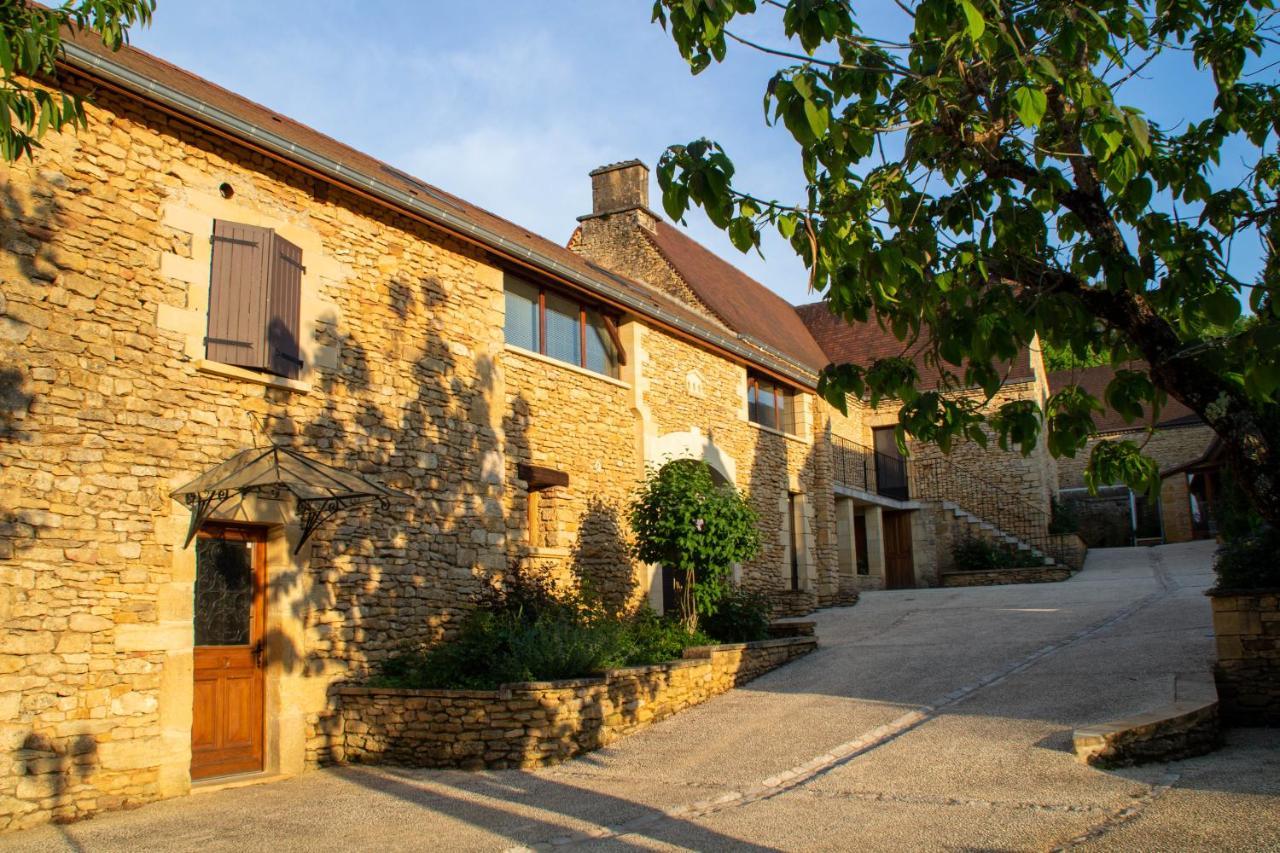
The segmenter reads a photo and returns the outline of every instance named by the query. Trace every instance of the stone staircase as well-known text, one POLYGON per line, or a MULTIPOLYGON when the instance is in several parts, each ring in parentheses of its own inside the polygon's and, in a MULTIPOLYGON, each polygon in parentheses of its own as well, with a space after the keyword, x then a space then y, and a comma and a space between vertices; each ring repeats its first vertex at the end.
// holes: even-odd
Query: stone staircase
POLYGON ((1011 546, 1019 552, 1026 552, 1045 566, 1055 566, 1059 562, 1035 546, 1012 534, 1007 533, 992 523, 968 511, 951 500, 944 499, 940 501, 943 509, 968 526, 970 535, 975 535, 1004 546, 1011 546))

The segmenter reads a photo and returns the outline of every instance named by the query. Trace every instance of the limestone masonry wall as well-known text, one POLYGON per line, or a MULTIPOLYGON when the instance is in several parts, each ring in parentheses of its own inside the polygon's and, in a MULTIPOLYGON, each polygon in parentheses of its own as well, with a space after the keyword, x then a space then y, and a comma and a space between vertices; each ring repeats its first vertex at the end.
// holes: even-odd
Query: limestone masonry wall
POLYGON ((1211 594, 1217 653, 1215 676, 1222 718, 1231 725, 1280 725, 1280 589, 1252 591, 1220 591, 1211 594))
POLYGON ((1084 486, 1084 470, 1094 446, 1104 438, 1114 440, 1132 440, 1140 444, 1146 443, 1142 452, 1155 460, 1162 470, 1194 461, 1201 458, 1213 440, 1213 430, 1205 424, 1198 424, 1160 428, 1148 437, 1140 428, 1134 432, 1113 434, 1093 439, 1072 458, 1058 459, 1060 488, 1078 488, 1084 486))
POLYGON ((333 756, 336 761, 354 763, 386 763, 417 767, 508 768, 552 764, 605 745, 735 687, 816 648, 816 639, 810 636, 688 649, 684 660, 661 665, 611 670, 602 678, 506 685, 495 691, 407 690, 377 688, 344 688, 340 690, 342 729, 334 734, 333 756))
POLYGON ((529 553, 569 583, 586 583, 610 605, 620 610, 637 604, 644 593, 628 552, 627 503, 643 471, 629 386, 508 348, 503 357, 507 415, 504 423, 508 481, 518 486, 512 490, 508 534, 512 542, 529 546, 528 486, 517 479, 516 464, 525 462, 570 473, 569 485, 546 490, 541 497, 543 541, 529 553))
POLYGON ((367 669, 399 642, 436 639, 489 575, 507 566, 503 464, 492 464, 500 439, 502 398, 495 398, 494 364, 502 345, 501 275, 485 256, 460 242, 105 90, 97 91, 84 130, 48 136, 33 160, 0 167, 6 213, 0 221, 0 340, 6 399, 0 454, 0 829, 181 794, 189 788, 194 557, 182 544, 188 512, 167 496, 172 489, 255 442, 286 442, 412 495, 392 512, 358 512, 323 527, 297 559, 284 541, 298 526, 278 508, 237 507, 240 519, 271 521, 281 533, 269 546, 268 702, 288 764, 300 770, 303 738, 321 721, 329 682, 367 669), (210 368, 189 351, 207 306, 209 237, 215 217, 275 228, 304 249, 304 375, 292 386, 210 368), (231 200, 218 192, 224 181, 235 190, 231 200))
POLYGON ((964 587, 1064 581, 1071 577, 1072 570, 1059 566, 1031 568, 971 571, 952 571, 941 574, 941 586, 946 587, 964 587))

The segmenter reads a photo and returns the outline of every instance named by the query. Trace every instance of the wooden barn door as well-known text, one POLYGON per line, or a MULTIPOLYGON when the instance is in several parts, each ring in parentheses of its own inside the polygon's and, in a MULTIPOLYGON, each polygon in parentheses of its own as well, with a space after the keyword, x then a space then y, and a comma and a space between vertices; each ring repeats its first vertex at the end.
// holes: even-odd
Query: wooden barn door
POLYGON ((907 589, 915 586, 911 531, 911 513, 906 511, 883 513, 883 526, 885 561, 885 584, 887 589, 907 589))
POLYGON ((263 638, 265 618, 265 533, 260 528, 217 526, 201 530, 197 542, 197 563, 194 602, 194 692, 191 778, 195 779, 263 769, 263 638))

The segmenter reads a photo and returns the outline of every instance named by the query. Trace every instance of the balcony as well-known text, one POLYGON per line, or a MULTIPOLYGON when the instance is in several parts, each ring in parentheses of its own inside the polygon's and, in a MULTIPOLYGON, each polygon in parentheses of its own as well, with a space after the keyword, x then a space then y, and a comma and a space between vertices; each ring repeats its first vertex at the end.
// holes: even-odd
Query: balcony
POLYGON ((833 476, 838 485, 875 494, 898 501, 905 501, 911 499, 906 462, 900 457, 881 453, 868 446, 834 436, 831 439, 833 454, 833 476))

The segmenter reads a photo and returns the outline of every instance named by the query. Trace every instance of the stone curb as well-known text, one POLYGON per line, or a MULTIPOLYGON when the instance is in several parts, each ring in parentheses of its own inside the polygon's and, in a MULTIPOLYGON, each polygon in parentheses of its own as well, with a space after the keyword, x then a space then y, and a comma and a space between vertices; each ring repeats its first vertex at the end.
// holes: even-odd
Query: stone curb
POLYGON ((1175 681, 1175 699, 1172 703, 1141 714, 1076 729, 1073 734, 1073 748, 1079 763, 1105 768, 1177 760, 1205 754, 1216 749, 1220 742, 1218 695, 1212 679, 1208 675, 1189 678, 1177 677, 1175 681))

